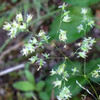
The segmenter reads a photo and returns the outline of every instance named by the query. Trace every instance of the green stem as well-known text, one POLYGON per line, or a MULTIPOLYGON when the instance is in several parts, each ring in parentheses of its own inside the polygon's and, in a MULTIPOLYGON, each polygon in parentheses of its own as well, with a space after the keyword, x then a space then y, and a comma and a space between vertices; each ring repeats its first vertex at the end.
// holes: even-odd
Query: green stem
POLYGON ((91 83, 85 75, 84 77, 90 85, 94 92, 98 100, 99 100, 99 97, 96 91, 91 83))
POLYGON ((83 73, 79 70, 77 66, 75 65, 74 64, 66 55, 64 55, 62 51, 54 44, 54 45, 58 50, 65 58, 67 60, 75 67, 76 67, 79 72, 83 75, 83 73))
POLYGON ((46 14, 45 15, 38 18, 30 23, 29 26, 36 23, 41 20, 46 19, 47 19, 53 15, 61 11, 62 10, 56 10, 50 13, 46 14))

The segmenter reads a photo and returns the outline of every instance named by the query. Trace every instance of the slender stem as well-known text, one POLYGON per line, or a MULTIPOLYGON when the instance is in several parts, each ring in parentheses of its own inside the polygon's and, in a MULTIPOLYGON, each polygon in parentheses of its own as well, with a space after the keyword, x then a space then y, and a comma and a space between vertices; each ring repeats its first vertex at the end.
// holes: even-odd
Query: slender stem
POLYGON ((79 72, 83 75, 83 74, 78 68, 75 64, 74 66, 74 63, 64 54, 63 53, 54 43, 55 46, 58 50, 65 58, 67 60, 75 67, 76 67, 79 72))
POLYGON ((96 91, 91 83, 87 77, 85 77, 85 78, 90 85, 94 92, 98 100, 99 100, 99 97, 96 91))
POLYGON ((84 76, 86 74, 85 72, 86 68, 85 70, 86 64, 86 58, 84 58, 84 76))
POLYGON ((58 29, 56 36, 56 38, 57 38, 60 28, 62 23, 63 11, 61 12, 60 23, 58 29))
MULTIPOLYGON (((86 73, 85 74, 86 67, 86 58, 84 58, 84 76, 86 73)), ((84 34, 85 38, 86 36, 87 24, 86 26, 87 23, 85 21, 86 28, 85 26, 84 34)))
POLYGON ((36 23, 41 20, 46 19, 47 19, 51 16, 61 11, 62 10, 56 10, 52 12, 44 15, 45 16, 42 16, 33 21, 31 21, 31 24, 30 22, 29 26, 36 23))

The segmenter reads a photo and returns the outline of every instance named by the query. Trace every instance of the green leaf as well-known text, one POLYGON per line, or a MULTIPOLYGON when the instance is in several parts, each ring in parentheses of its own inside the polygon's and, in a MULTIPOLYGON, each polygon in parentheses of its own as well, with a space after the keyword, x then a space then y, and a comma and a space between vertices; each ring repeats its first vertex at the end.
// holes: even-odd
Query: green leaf
POLYGON ((39 95, 40 99, 43 100, 50 100, 50 99, 47 93, 45 92, 40 92, 39 95))
POLYGON ((25 74, 28 81, 31 82, 34 86, 35 84, 35 80, 34 76, 30 71, 26 70, 25 69, 25 74))
POLYGON ((17 82, 13 84, 13 87, 19 90, 24 91, 33 91, 35 89, 34 85, 27 81, 19 81, 21 82, 17 82))
POLYGON ((43 81, 41 81, 37 83, 36 88, 37 91, 41 91, 45 85, 45 82, 43 81))
POLYGON ((30 98, 36 95, 32 92, 26 92, 24 93, 25 97, 30 98))
POLYGON ((66 85, 71 87, 69 88, 73 96, 77 95, 82 89, 82 87, 81 89, 77 83, 76 85, 76 79, 84 88, 84 86, 87 82, 85 78, 84 77, 77 76, 73 77, 70 77, 68 81, 67 83, 66 81, 66 85))
POLYGON ((100 0, 64 0, 66 3, 71 5, 78 6, 89 6, 96 3, 100 1, 100 0))
POLYGON ((25 66, 25 70, 29 70, 30 64, 30 62, 27 62, 25 66))
MULTIPOLYGON (((69 15, 70 14, 69 16, 71 17, 71 22, 67 23, 64 23, 64 21, 61 25, 61 29, 65 30, 66 31, 67 30, 68 31, 66 35, 67 35, 68 40, 65 42, 70 43, 71 43, 75 41, 84 35, 84 32, 78 33, 78 31, 76 27, 80 25, 82 23, 81 20, 82 22, 81 8, 82 7, 71 7, 68 9, 66 9, 70 11, 69 15)), ((58 15, 54 20, 50 27, 50 31, 49 34, 51 38, 50 39, 50 40, 57 39, 57 37, 60 35, 58 34, 57 33, 57 32, 59 28, 60 18, 62 16, 58 15)), ((90 9, 88 9, 88 11, 87 16, 90 17, 92 16, 90 9)), ((91 27, 87 28, 87 32, 91 29, 89 28, 91 27)))

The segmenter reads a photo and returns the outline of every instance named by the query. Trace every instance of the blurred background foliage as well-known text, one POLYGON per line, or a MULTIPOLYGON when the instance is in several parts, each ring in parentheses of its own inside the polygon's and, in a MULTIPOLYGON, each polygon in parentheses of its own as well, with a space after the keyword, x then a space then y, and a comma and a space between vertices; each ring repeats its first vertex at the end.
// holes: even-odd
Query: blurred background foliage
MULTIPOLYGON (((80 24, 82 17, 80 13, 81 12, 81 8, 84 7, 88 8, 89 12, 88 12, 87 16, 92 18, 96 20, 95 21, 96 27, 95 27, 91 30, 89 27, 87 30, 87 36, 91 36, 96 38, 97 42, 94 47, 90 52, 88 55, 86 67, 87 74, 91 72, 92 70, 97 68, 97 64, 100 64, 100 32, 100 1, 98 0, 0 0, 0 73, 4 70, 9 69, 17 65, 24 64, 25 64, 25 68, 16 72, 13 72, 6 75, 0 76, 0 100, 56 100, 56 94, 58 93, 58 89, 53 87, 52 83, 56 78, 58 76, 49 76, 49 71, 53 68, 57 68, 62 62, 63 64, 63 60, 62 56, 54 46, 50 45, 46 45, 46 47, 44 50, 40 49, 37 51, 40 55, 43 52, 47 52, 51 54, 52 59, 46 61, 47 63, 40 71, 36 71, 38 67, 37 64, 29 64, 28 59, 32 54, 27 57, 23 57, 20 52, 21 49, 24 42, 28 42, 26 41, 35 34, 39 32, 40 29, 44 29, 47 33, 47 34, 51 36, 50 41, 51 42, 55 42, 56 44, 66 56, 71 56, 70 58, 73 62, 74 64, 78 66, 80 70, 83 70, 83 60, 81 59, 76 59, 76 55, 73 56, 73 54, 77 48, 76 44, 81 41, 83 35, 82 33, 78 34, 77 31, 76 27, 80 24), (7 36, 7 32, 2 29, 2 27, 5 21, 9 22, 13 20, 15 16, 15 15, 20 12, 21 12, 25 18, 27 14, 31 14, 33 15, 33 19, 29 25, 29 29, 32 33, 23 32, 19 34, 18 34, 17 38, 12 40, 7 36), (63 1, 69 4, 66 10, 70 10, 71 22, 67 24, 62 22, 61 27, 63 29, 68 30, 68 31, 67 38, 68 36, 67 44, 65 49, 63 49, 64 44, 58 41, 56 37, 59 24, 60 20, 61 12, 61 10, 57 7, 62 4, 63 1)), ((73 77, 73 75, 66 84, 67 86, 71 86, 70 89, 71 90, 73 95, 73 99, 71 100, 80 100, 81 96, 81 94, 85 94, 87 95, 87 99, 85 100, 93 100, 93 98, 86 93, 87 92, 81 90, 80 87, 74 82, 77 80, 83 85, 93 92, 87 82, 84 78, 85 77, 77 76, 73 77)), ((88 77, 94 86, 99 95, 100 93, 100 78, 96 79, 93 78, 88 75, 88 77), (97 86, 98 83, 98 88, 97 86)), ((73 66, 70 62, 66 62, 67 69, 66 70, 70 73, 73 66)))

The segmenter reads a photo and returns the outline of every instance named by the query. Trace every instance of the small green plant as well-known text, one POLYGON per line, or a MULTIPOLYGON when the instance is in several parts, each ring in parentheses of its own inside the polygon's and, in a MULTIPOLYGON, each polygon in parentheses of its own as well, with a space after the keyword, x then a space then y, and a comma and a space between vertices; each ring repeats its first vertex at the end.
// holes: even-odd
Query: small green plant
POLYGON ((28 98, 32 97, 34 100, 37 100, 37 97, 36 97, 34 92, 37 92, 39 96, 42 100, 48 100, 49 98, 48 94, 42 89, 45 87, 45 82, 41 80, 38 82, 35 81, 35 77, 34 76, 29 70, 25 70, 24 73, 26 77, 27 80, 25 81, 19 81, 14 83, 13 86, 15 88, 21 91, 23 91, 24 95, 28 98), (45 99, 40 95, 42 94, 46 95, 46 98, 45 99))
MULTIPOLYGON (((61 90, 60 91, 57 97, 58 100, 70 100, 68 99, 72 98, 72 94, 70 90, 71 85, 67 87, 66 84, 69 80, 70 75, 66 69, 66 62, 69 61, 75 67, 71 69, 71 75, 76 76, 76 75, 80 75, 84 77, 90 85, 94 92, 96 96, 96 97, 87 89, 84 87, 76 80, 76 82, 80 88, 84 89, 85 90, 97 100, 99 100, 99 96, 98 95, 88 78, 88 76, 86 73, 86 60, 87 54, 92 47, 93 45, 96 41, 94 38, 90 37, 86 37, 86 33, 87 27, 89 27, 93 28, 94 24, 94 21, 87 17, 87 15, 88 9, 84 8, 81 9, 82 20, 80 24, 76 27, 78 31, 77 34, 81 34, 82 31, 84 34, 83 40, 80 44, 79 47, 74 54, 77 54, 77 57, 80 57, 84 59, 84 73, 75 65, 73 63, 65 54, 63 54, 61 50, 57 47, 55 43, 52 43, 48 41, 50 39, 49 35, 48 37, 44 31, 45 30, 40 30, 40 32, 29 40, 28 42, 24 44, 22 49, 21 52, 23 56, 27 56, 32 53, 37 51, 36 50, 39 48, 44 48, 44 45, 47 44, 55 46, 58 50, 63 56, 64 57, 64 61, 63 64, 59 65, 59 66, 56 70, 52 69, 51 74, 52 75, 57 75, 61 77, 62 78, 57 77, 55 81, 53 83, 54 87, 59 87, 57 88, 61 90)), ((11 38, 15 38, 19 32, 23 31, 27 31, 30 33, 31 33, 28 29, 28 25, 29 23, 32 19, 32 15, 27 15, 26 19, 25 21, 21 13, 20 13, 18 14, 17 14, 16 18, 13 22, 9 23, 6 22, 4 26, 4 29, 9 31, 9 34, 11 38)), ((36 84, 33 76, 29 71, 25 71, 26 79, 27 77, 28 81, 23 81, 15 83, 14 86, 16 88, 23 91, 36 91, 38 92, 42 90, 44 86, 45 85, 43 81, 40 82, 36 84)), ((63 5, 62 5, 58 7, 62 10, 60 22, 58 30, 56 36, 59 40, 65 44, 64 48, 66 48, 66 42, 69 38, 67 35, 68 31, 66 30, 61 29, 61 25, 64 21, 64 23, 68 23, 71 22, 71 17, 69 17, 69 16, 71 12, 66 10, 67 5, 64 2, 63 5)), ((37 54, 29 58, 32 64, 36 62, 37 64, 38 62, 39 68, 36 70, 40 70, 42 67, 46 62, 45 60, 50 58, 50 54, 45 53, 40 55, 42 56, 40 57, 37 52, 37 54)), ((92 70, 91 74, 90 72, 89 74, 93 77, 95 78, 100 77, 99 73, 100 71, 100 67, 98 64, 99 68, 95 70, 92 70)), ((44 94, 43 92, 42 94, 44 94)))

